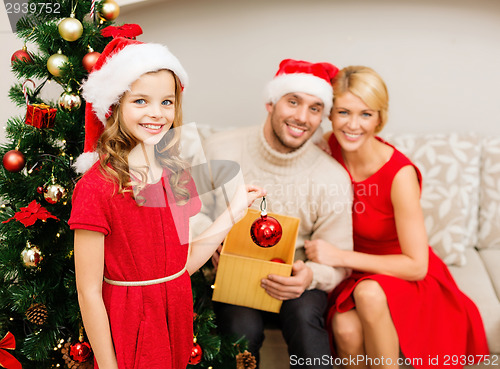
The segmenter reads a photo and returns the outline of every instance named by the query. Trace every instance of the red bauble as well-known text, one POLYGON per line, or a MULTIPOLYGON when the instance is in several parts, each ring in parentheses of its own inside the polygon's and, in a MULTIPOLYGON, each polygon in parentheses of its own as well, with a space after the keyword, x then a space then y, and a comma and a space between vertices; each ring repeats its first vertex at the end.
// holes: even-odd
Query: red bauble
POLYGON ((101 54, 98 52, 94 51, 90 51, 83 57, 82 62, 83 66, 86 70, 86 71, 90 73, 91 71, 98 59, 101 54))
POLYGON ((274 258, 270 260, 272 262, 283 263, 284 265, 285 261, 279 258, 274 258))
POLYGON ((90 344, 86 342, 78 342, 70 346, 70 355, 73 360, 79 362, 84 362, 88 360, 91 356, 92 354, 92 350, 90 344))
POLYGON ((36 191, 38 192, 36 193, 43 194, 45 191, 44 187, 40 186, 38 186, 36 191))
POLYGON ((203 352, 201 346, 195 342, 194 341, 193 345, 190 358, 189 360, 189 364, 194 365, 195 365, 201 362, 203 352))
POLYGON ((23 47, 23 49, 15 51, 11 58, 11 63, 13 63, 15 59, 16 60, 22 61, 28 63, 32 62, 32 59, 30 55, 27 51, 26 47, 23 47))
POLYGON ((20 151, 16 150, 10 150, 4 155, 3 160, 3 167, 10 172, 17 172, 21 171, 24 167, 26 163, 25 157, 24 156, 20 151))
POLYGON ((261 247, 271 247, 276 245, 280 241, 282 234, 282 228, 280 223, 274 218, 266 215, 268 213, 263 212, 260 218, 254 221, 251 227, 250 232, 251 237, 254 243, 261 247))

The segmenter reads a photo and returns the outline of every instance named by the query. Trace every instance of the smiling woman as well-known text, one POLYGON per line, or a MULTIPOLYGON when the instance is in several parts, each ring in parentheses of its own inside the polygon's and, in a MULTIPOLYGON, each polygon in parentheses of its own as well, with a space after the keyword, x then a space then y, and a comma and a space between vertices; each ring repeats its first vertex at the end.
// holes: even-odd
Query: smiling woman
MULTIPOLYGON (((321 240, 306 241, 306 254, 311 260, 335 267, 350 267, 354 272, 330 293, 330 306, 328 310, 328 324, 335 353, 340 358, 365 357, 379 360, 346 364, 347 368, 365 369, 379 367, 388 369, 398 362, 400 350, 417 369, 431 369, 434 364, 419 359, 453 354, 462 357, 472 357, 474 365, 484 360, 489 353, 483 323, 477 307, 457 286, 447 267, 429 246, 420 199, 422 177, 418 168, 402 153, 376 135, 385 124, 388 102, 387 90, 381 77, 371 67, 351 66, 341 70, 333 82, 335 98, 331 116, 333 132, 329 137, 330 153, 349 173, 353 187, 353 229, 354 251, 345 251, 321 240), (385 358, 385 363, 380 362, 379 358, 385 358)), ((456 369, 465 365, 456 363, 456 369)))
POLYGON ((338 132, 338 140, 343 143, 346 151, 356 151, 363 147, 364 141, 374 135, 379 129, 381 125, 379 111, 371 108, 358 97, 350 92, 346 92, 335 99, 335 106, 331 115, 333 131, 338 132))

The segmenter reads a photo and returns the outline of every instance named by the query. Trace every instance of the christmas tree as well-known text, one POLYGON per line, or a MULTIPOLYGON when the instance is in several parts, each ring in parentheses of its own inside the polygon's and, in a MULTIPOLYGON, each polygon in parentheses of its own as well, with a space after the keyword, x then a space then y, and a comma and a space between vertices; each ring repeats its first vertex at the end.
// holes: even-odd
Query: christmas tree
MULTIPOLYGON (((16 33, 25 46, 12 54, 12 71, 19 81, 9 90, 9 98, 17 105, 26 109, 26 115, 13 117, 5 124, 8 143, 0 147, 3 165, 0 169, 0 326, 1 367, 9 368, 39 369, 56 367, 65 368, 93 368, 91 348, 86 338, 81 319, 76 292, 73 255, 73 233, 67 225, 71 210, 71 194, 78 177, 72 167, 73 161, 83 150, 85 101, 79 96, 79 88, 107 43, 117 34, 135 38, 138 26, 109 27, 119 14, 119 7, 114 0, 95 1, 85 0, 31 0, 23 9, 25 16, 18 21, 16 33), (40 92, 49 82, 62 86, 62 94, 49 102, 40 98, 40 92)), ((199 271, 192 279, 195 308, 193 350, 189 368, 250 368, 248 357, 242 358, 245 342, 221 338, 215 334, 215 320, 211 305, 211 280, 199 271)))

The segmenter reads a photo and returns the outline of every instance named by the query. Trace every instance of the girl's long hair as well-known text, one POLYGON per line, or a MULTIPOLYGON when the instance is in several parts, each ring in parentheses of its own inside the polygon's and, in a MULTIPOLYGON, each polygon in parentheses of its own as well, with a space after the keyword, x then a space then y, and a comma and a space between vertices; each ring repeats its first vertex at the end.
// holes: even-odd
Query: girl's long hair
MULTIPOLYGON (((128 157, 132 149, 140 143, 121 122, 123 121, 121 104, 119 103, 112 108, 112 113, 107 122, 106 127, 97 144, 101 172, 118 185, 118 193, 130 192, 133 194, 128 162, 128 157)), ((180 158, 180 129, 174 129, 182 126, 182 87, 179 78, 170 70, 175 80, 175 100, 174 104, 175 110, 174 120, 171 128, 155 147, 155 156, 162 167, 169 169, 169 183, 178 204, 185 204, 191 195, 185 186, 189 179, 185 174, 189 163, 180 158)))

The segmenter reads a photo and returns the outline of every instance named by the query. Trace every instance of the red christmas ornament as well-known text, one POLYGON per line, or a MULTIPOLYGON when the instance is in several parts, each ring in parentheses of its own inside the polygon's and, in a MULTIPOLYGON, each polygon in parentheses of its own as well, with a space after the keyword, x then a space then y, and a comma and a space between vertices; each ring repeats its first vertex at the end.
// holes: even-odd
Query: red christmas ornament
POLYGON ((78 342, 70 346, 70 355, 73 360, 79 362, 84 362, 88 360, 91 356, 92 354, 92 350, 90 344, 86 342, 78 342))
POLYGON ((190 358, 189 360, 189 364, 194 365, 195 365, 201 362, 203 352, 201 346, 195 342, 194 340, 190 358))
POLYGON ((283 263, 284 265, 285 261, 279 258, 274 258, 270 260, 272 262, 283 263))
POLYGON ((4 168, 10 172, 17 172, 21 171, 24 167, 26 163, 25 157, 24 156, 20 151, 16 150, 10 150, 4 155, 3 160, 3 164, 4 168))
POLYGON ((14 53, 11 58, 11 65, 16 60, 28 63, 31 63, 32 61, 31 55, 27 52, 27 50, 26 46, 23 46, 23 48, 14 52, 14 53))
POLYGON ((45 190, 44 187, 40 186, 38 186, 36 191, 38 192, 36 193, 43 194, 45 190))
POLYGON ((82 60, 82 64, 86 71, 90 73, 98 59, 101 54, 100 53, 93 50, 93 49, 89 47, 89 49, 88 53, 84 56, 82 60))
POLYGON ((265 248, 274 246, 280 241, 282 234, 282 229, 281 225, 278 220, 272 217, 267 215, 265 198, 262 199, 261 206, 261 218, 255 220, 251 226, 250 233, 252 239, 254 243, 261 247, 265 248))

